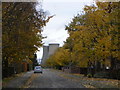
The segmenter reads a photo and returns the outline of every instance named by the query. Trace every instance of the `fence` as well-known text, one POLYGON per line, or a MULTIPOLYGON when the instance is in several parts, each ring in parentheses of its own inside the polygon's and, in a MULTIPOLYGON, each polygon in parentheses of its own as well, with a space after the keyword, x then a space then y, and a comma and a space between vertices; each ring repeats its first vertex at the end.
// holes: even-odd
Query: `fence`
POLYGON ((3 67, 2 70, 2 78, 9 77, 15 74, 21 73, 22 72, 26 72, 32 70, 32 64, 30 64, 23 62, 25 63, 18 64, 20 63, 16 63, 16 64, 12 66, 11 64, 11 67, 3 67))
POLYGON ((86 76, 87 72, 87 68, 77 67, 63 67, 62 70, 63 71, 67 73, 72 73, 85 74, 86 76))

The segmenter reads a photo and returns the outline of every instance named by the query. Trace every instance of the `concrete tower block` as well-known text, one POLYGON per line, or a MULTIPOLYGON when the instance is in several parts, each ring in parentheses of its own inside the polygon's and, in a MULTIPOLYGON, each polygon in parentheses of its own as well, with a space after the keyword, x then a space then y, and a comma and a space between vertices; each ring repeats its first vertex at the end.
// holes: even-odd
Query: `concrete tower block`
POLYGON ((59 48, 59 44, 49 44, 49 50, 48 57, 54 54, 57 49, 59 48))
POLYGON ((49 44, 49 46, 43 46, 43 55, 41 64, 45 64, 46 60, 52 55, 53 55, 58 48, 59 48, 59 44, 49 44))
POLYGON ((49 47, 50 46, 43 46, 43 55, 42 60, 42 64, 44 64, 46 59, 48 59, 49 47))

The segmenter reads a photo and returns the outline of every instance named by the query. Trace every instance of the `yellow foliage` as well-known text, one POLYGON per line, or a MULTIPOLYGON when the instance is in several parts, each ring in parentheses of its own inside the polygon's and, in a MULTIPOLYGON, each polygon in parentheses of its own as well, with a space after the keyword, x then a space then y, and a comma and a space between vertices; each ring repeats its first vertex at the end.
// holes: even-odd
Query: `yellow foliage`
POLYGON ((108 66, 110 65, 110 61, 112 61, 108 58, 112 57, 118 59, 116 60, 120 60, 120 55, 118 55, 119 51, 118 45, 119 47, 119 42, 118 37, 119 39, 120 34, 118 31, 120 20, 118 20, 118 13, 116 12, 120 12, 119 5, 118 3, 102 2, 97 2, 96 5, 98 6, 87 6, 84 8, 85 14, 83 15, 79 15, 79 14, 72 19, 71 23, 67 26, 66 25, 66 30, 68 30, 69 36, 65 43, 65 45, 57 51, 54 55, 49 58, 48 63, 54 66, 56 65, 63 66, 71 64, 82 67, 87 67, 87 64, 90 59, 91 63, 93 61, 99 61, 103 63, 108 66))

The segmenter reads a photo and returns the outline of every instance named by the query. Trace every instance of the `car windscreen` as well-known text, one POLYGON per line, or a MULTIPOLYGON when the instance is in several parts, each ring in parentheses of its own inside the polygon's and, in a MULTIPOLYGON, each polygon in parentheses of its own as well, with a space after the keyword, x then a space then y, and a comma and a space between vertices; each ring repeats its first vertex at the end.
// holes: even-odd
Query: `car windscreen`
POLYGON ((41 67, 35 67, 35 69, 41 69, 41 67))

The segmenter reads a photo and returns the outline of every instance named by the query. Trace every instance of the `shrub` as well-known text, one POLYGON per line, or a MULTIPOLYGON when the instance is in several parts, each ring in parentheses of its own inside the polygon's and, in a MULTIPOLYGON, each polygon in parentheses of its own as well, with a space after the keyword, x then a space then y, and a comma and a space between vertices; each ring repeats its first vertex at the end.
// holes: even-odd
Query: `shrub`
POLYGON ((90 78, 92 77, 92 74, 88 74, 87 77, 90 78))
POLYGON ((102 72, 104 71, 100 72, 99 72, 94 75, 94 77, 99 78, 109 78, 109 73, 107 72, 102 72))

